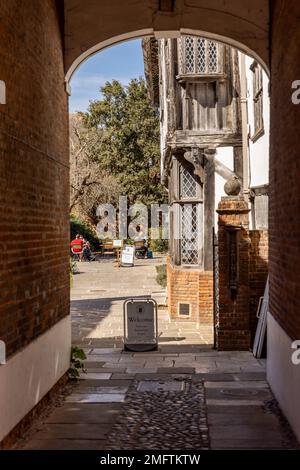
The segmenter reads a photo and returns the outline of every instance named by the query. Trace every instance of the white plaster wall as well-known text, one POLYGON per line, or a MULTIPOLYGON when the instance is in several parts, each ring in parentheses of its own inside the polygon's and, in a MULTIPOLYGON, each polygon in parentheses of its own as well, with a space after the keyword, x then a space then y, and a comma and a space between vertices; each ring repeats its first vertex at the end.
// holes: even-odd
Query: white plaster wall
MULTIPOLYGON (((233 147, 219 147, 217 149, 215 158, 225 165, 231 170, 233 170, 234 163, 233 154, 233 147)), ((215 173, 215 210, 217 210, 221 197, 226 196, 224 189, 224 185, 226 182, 221 176, 215 173)), ((218 225, 218 215, 215 211, 215 226, 216 232, 218 225)))
MULTIPOLYGON (((269 81, 265 72, 263 70, 263 111, 264 133, 255 143, 249 138, 249 174, 250 186, 257 186, 267 184, 269 180, 269 131, 270 111, 269 88, 269 81)), ((248 109, 248 126, 251 136, 254 131, 254 119, 253 96, 253 73, 250 69, 251 64, 253 63, 253 59, 246 55, 246 69, 247 87, 248 109)))
POLYGON ((293 365, 291 358, 292 354, 295 350, 291 348, 292 341, 269 312, 268 317, 267 330, 268 334, 267 341, 267 379, 275 396, 278 401, 283 412, 287 418, 297 437, 300 443, 300 365, 293 365))
POLYGON ((160 108, 160 138, 161 160, 161 174, 163 173, 165 156, 166 148, 166 144, 168 124, 168 104, 167 100, 166 79, 166 59, 165 54, 164 39, 160 39, 159 42, 160 60, 159 64, 160 68, 160 102, 164 104, 160 108))
POLYGON ((55 384, 69 368, 70 360, 71 338, 71 326, 69 315, 57 323, 45 333, 32 342, 25 348, 9 359, 5 365, 0 365, 0 442, 20 421, 43 397, 55 384))

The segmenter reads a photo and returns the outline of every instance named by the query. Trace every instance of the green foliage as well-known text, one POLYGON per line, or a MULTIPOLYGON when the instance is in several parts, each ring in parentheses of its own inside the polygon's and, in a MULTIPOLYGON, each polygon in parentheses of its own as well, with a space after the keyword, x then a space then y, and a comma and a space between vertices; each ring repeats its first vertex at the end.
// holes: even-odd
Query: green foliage
POLYGON ((68 371, 69 378, 74 379, 78 379, 80 375, 80 371, 85 373, 86 371, 84 367, 83 361, 86 360, 86 356, 83 350, 76 346, 73 346, 71 350, 71 363, 70 367, 68 371))
POLYGON ((154 252, 165 253, 167 253, 168 249, 168 240, 166 239, 154 239, 150 241, 149 246, 150 250, 154 252))
POLYGON ((140 202, 146 204, 166 202, 166 191, 160 182, 160 133, 158 112, 150 106, 145 82, 142 78, 131 80, 128 86, 124 87, 116 80, 106 83, 101 89, 102 99, 91 102, 87 113, 79 113, 87 127, 96 129, 100 135, 94 150, 94 157, 105 171, 111 172, 119 180, 124 192, 128 197, 129 204, 140 202))
POLYGON ((76 262, 74 259, 70 258, 70 287, 73 287, 73 275, 77 273, 78 271, 77 263, 76 262))
POLYGON ((156 278, 156 282, 160 285, 165 288, 167 285, 167 269, 166 264, 161 265, 157 266, 156 267, 157 274, 156 278))
POLYGON ((70 221, 71 241, 75 238, 77 234, 82 235, 86 240, 90 242, 92 250, 96 250, 100 248, 99 247, 100 243, 98 238, 95 233, 88 224, 82 221, 75 216, 71 215, 70 221))

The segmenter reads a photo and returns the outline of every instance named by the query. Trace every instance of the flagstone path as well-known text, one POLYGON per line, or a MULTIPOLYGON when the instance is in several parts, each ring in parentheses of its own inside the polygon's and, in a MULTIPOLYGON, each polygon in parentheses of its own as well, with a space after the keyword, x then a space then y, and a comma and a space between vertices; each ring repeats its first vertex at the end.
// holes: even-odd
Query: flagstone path
POLYGON ((110 260, 88 263, 79 263, 80 274, 75 275, 71 307, 73 335, 73 344, 84 349, 87 356, 85 364, 88 373, 83 373, 80 380, 72 386, 60 404, 42 416, 31 431, 16 447, 24 449, 182 449, 290 449, 298 447, 294 437, 279 409, 266 381, 264 360, 256 360, 250 352, 218 352, 212 349, 212 328, 207 325, 171 320, 163 306, 165 302, 165 292, 155 281, 155 265, 163 263, 163 258, 149 260, 139 260, 133 268, 119 268, 110 260), (151 296, 157 300, 159 307, 159 346, 157 351, 142 353, 123 351, 123 303, 126 298, 151 296))

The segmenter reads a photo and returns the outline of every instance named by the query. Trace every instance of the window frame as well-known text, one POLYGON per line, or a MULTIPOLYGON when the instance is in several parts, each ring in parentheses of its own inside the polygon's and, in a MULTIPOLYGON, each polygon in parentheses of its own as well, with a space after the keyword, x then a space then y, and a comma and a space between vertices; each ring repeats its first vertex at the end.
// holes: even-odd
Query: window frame
POLYGON ((262 68, 257 61, 253 61, 249 69, 253 72, 252 79, 252 89, 253 97, 252 95, 253 103, 253 133, 251 133, 251 138, 252 142, 256 142, 264 133, 263 105, 263 72, 262 68))
POLYGON ((217 78, 224 77, 224 45, 216 41, 209 39, 197 36, 183 36, 180 38, 178 38, 178 49, 179 53, 178 55, 179 77, 187 77, 185 78, 194 77, 205 77, 217 78), (210 70, 209 65, 210 60, 209 57, 209 47, 210 43, 216 46, 217 51, 216 54, 217 59, 216 61, 217 65, 216 70, 210 70), (198 41, 204 41, 205 45, 205 70, 203 71, 199 70, 199 57, 198 41), (187 41, 193 41, 193 70, 187 70, 186 55, 187 57, 187 41))

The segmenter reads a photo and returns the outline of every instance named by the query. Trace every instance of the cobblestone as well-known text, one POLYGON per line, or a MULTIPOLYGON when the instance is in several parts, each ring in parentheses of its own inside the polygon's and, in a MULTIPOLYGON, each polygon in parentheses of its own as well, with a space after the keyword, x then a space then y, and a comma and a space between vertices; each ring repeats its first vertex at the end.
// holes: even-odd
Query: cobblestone
MULTIPOLYGON (((179 392, 173 391, 137 391, 139 382, 135 380, 128 394, 121 415, 108 438, 107 449, 112 450, 143 449, 172 450, 179 449, 209 449, 209 443, 208 430, 205 409, 204 388, 202 383, 193 383, 191 379, 181 377, 185 385, 185 389, 179 392)), ((175 378, 169 377, 170 384, 175 378)))

